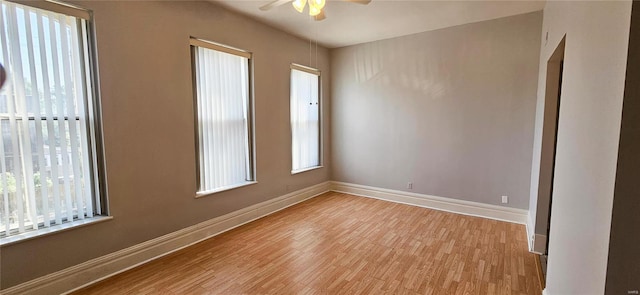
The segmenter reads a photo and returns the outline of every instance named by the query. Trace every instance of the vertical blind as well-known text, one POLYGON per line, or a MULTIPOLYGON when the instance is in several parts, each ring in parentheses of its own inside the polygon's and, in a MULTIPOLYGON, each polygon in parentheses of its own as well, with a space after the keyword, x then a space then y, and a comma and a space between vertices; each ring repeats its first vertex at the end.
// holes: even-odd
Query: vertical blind
POLYGON ((319 113, 319 76, 306 71, 295 69, 291 69, 290 107, 291 124, 292 140, 292 171, 302 170, 314 167, 320 165, 320 136, 319 113))
POLYGON ((9 235, 93 216, 96 208, 93 190, 92 163, 90 159, 88 113, 89 92, 86 71, 87 59, 86 20, 0 0, 0 61, 8 71, 8 82, 0 92, 0 227, 1 235, 9 235))
POLYGON ((238 185, 253 180, 250 148, 249 117, 249 58, 203 47, 194 46, 195 65, 198 143, 199 153, 199 192, 204 193, 219 190, 238 185))

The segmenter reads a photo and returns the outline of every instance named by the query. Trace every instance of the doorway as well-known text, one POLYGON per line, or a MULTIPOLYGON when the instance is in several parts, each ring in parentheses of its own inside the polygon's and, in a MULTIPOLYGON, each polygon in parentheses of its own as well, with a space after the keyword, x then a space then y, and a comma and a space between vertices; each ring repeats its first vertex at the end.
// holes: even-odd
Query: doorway
POLYGON ((542 274, 546 279, 546 268, 548 257, 549 240, 552 211, 554 174, 555 170, 558 127, 560 115, 561 97, 564 63, 565 39, 563 38, 554 51, 547 63, 547 71, 545 89, 545 102, 543 124, 542 142, 540 164, 540 173, 538 191, 538 197, 535 229, 537 249, 533 249, 540 253, 540 264, 542 268, 542 274))

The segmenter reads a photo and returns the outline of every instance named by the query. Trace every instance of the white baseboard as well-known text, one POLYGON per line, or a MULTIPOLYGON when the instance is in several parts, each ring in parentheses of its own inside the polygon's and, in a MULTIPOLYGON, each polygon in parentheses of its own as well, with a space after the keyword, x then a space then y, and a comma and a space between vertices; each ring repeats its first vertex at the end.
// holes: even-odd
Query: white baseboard
POLYGON ((521 224, 527 224, 528 216, 528 211, 525 210, 467 201, 402 191, 379 188, 367 186, 334 181, 331 186, 333 191, 346 193, 354 195, 379 199, 394 202, 461 214, 521 224))
POLYGON ((546 235, 535 234, 535 226, 532 219, 531 215, 528 216, 527 229, 529 251, 541 255, 546 253, 546 245, 547 239, 546 235))
POLYGON ((546 235, 535 234, 534 238, 533 249, 532 253, 533 252, 538 254, 542 254, 546 253, 547 237, 546 235))
POLYGON ((526 226, 527 236, 528 248, 529 252, 533 252, 534 248, 535 232, 535 227, 530 210, 527 213, 527 222, 526 226))
POLYGON ((422 207, 462 214, 522 224, 528 224, 527 210, 524 210, 446 198, 346 183, 328 181, 292 193, 238 210, 133 246, 44 276, 0 291, 3 295, 26 294, 66 294, 174 252, 209 238, 314 197, 328 191, 334 191, 422 207))
POLYGON ((62 270, 12 287, 1 291, 0 293, 7 295, 20 294, 66 294, 153 260, 184 248, 252 221, 314 197, 330 190, 332 183, 328 181, 235 211, 183 229, 133 246, 62 270))

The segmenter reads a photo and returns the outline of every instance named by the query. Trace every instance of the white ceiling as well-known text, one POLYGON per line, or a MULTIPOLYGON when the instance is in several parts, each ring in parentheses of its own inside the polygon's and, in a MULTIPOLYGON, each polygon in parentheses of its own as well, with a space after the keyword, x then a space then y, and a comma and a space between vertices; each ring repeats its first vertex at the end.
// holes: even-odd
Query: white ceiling
POLYGON ((325 11, 327 18, 322 21, 314 21, 306 14, 299 13, 288 3, 267 11, 260 11, 259 7, 272 1, 240 0, 210 0, 230 9, 236 11, 285 31, 306 39, 317 40, 319 44, 332 48, 340 47, 432 30, 542 10, 545 2, 541 0, 533 1, 457 1, 453 0, 445 1, 433 1, 415 0, 411 1, 393 0, 373 0, 367 5, 356 4, 338 0, 327 0, 325 11))

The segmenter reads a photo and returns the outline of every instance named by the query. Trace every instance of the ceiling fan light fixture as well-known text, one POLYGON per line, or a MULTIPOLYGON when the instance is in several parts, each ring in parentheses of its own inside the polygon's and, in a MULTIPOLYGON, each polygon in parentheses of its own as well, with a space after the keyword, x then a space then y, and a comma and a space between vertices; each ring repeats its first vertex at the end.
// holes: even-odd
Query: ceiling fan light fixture
MULTIPOLYGON (((307 0, 294 0, 292 3, 293 6, 298 12, 302 13, 305 7, 307 0)), ((316 0, 312 0, 310 1, 314 1, 316 0)))
POLYGON ((326 3, 326 0, 310 0, 310 6, 312 2, 319 10, 323 9, 326 3))
POLYGON ((319 15, 322 10, 317 8, 318 7, 312 6, 310 4, 309 9, 309 15, 311 16, 315 16, 319 15))
MULTIPOLYGON (((327 17, 324 12, 324 8, 327 0, 272 0, 266 4, 259 7, 259 9, 263 11, 267 11, 275 7, 291 2, 293 7, 300 13, 304 13, 303 12, 308 1, 309 7, 309 15, 313 17, 317 21, 323 20, 327 17)), ((368 4, 373 0, 342 0, 348 2, 362 4, 368 4)))
POLYGON ((324 6, 325 6, 326 0, 309 0, 309 15, 312 16, 316 16, 320 14, 324 6))
POLYGON ((326 14, 325 16, 324 10, 320 10, 322 11, 317 15, 312 18, 315 18, 313 19, 317 21, 321 21, 325 19, 326 19, 326 14))

